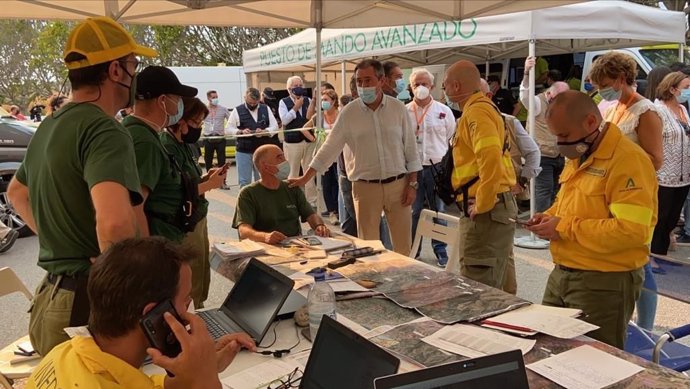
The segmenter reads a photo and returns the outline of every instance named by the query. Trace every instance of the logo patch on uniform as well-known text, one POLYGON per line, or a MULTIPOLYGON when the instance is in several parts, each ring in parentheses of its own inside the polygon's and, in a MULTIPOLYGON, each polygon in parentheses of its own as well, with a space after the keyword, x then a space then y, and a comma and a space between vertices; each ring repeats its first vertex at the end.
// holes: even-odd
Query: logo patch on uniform
POLYGON ((632 177, 628 178, 623 189, 620 190, 620 192, 626 192, 636 190, 640 190, 641 188, 636 186, 636 184, 632 177))
POLYGON ((585 171, 586 174, 592 175, 600 177, 605 177, 606 173, 606 169, 602 169, 593 167, 589 166, 591 167, 586 168, 585 171))

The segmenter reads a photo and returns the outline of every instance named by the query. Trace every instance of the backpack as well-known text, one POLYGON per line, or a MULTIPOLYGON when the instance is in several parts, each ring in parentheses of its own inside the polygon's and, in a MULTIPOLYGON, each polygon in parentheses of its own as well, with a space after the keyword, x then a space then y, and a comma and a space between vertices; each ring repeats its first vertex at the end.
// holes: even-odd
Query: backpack
MULTIPOLYGON (((465 216, 469 218, 469 188, 479 180, 479 176, 475 176, 456 190, 453 189, 452 180, 453 172, 455 168, 453 154, 454 142, 450 146, 439 164, 435 165, 431 163, 432 174, 434 182, 434 190, 438 197, 448 206, 455 203, 465 216), (457 198, 461 193, 463 204, 462 209, 457 202, 457 198)), ((508 132, 504 118, 494 104, 489 104, 496 110, 504 124, 504 132, 505 136, 501 154, 503 155, 509 149, 508 132)), ((455 139, 455 133, 452 138, 455 139)))

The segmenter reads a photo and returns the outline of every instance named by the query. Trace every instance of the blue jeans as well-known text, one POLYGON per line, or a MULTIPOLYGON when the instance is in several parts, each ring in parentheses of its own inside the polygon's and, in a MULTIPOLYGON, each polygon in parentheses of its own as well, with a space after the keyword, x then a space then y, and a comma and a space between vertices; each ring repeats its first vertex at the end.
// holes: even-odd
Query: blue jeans
MULTIPOLYGON (((445 210, 443 202, 436 195, 434 191, 434 181, 432 173, 432 166, 424 166, 420 175, 418 172, 418 187, 415 200, 412 206, 412 239, 414 240, 421 212, 425 207, 425 201, 429 208, 438 212, 444 212, 445 210), (434 204, 430 204, 433 200, 434 204)), ((431 243, 434 252, 440 264, 445 265, 448 259, 446 248, 447 244, 433 239, 431 243)), ((446 225, 445 221, 434 218, 434 222, 439 224, 446 225)), ((417 257, 421 251, 421 241, 417 254, 417 257)))
POLYGON ((324 201, 328 212, 331 213, 338 212, 338 201, 339 187, 338 182, 339 178, 336 165, 334 162, 327 171, 321 176, 321 183, 324 201))
POLYGON ((550 208, 555 200, 559 187, 559 179, 564 167, 564 158, 562 157, 551 158, 542 156, 540 161, 541 173, 536 177, 535 186, 535 206, 536 212, 543 212, 550 208))
POLYGON ((339 212, 339 216, 341 225, 341 230, 346 233, 357 238, 357 227, 354 204, 352 194, 352 184, 347 177, 341 175, 339 178, 339 183, 340 195, 342 198, 342 207, 339 212))
POLYGON ((252 153, 236 152, 235 158, 237 166, 238 181, 240 188, 260 179, 258 170, 254 167, 252 159, 253 155, 252 153))
POLYGON ((647 263, 644 267, 644 274, 645 276, 641 293, 639 298, 636 303, 637 313, 637 319, 636 324, 643 328, 651 331, 653 328, 657 304, 657 287, 652 270, 651 264, 647 263))

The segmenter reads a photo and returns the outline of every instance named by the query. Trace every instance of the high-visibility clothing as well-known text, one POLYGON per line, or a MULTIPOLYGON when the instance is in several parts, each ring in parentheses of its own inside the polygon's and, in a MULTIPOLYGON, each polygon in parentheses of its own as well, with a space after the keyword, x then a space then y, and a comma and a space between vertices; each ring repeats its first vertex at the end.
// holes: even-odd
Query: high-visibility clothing
POLYGON ((71 388, 108 389, 129 388, 152 389, 162 389, 164 385, 165 375, 156 375, 149 377, 137 368, 111 354, 103 352, 91 337, 77 336, 59 345, 46 355, 41 362, 34 370, 27 384, 27 389, 71 388))
POLYGON ((603 139, 592 155, 580 165, 579 160, 567 160, 560 180, 561 186, 555 204, 544 213, 561 218, 557 226, 561 239, 552 241, 550 247, 554 263, 577 269, 610 272, 628 271, 640 268, 648 261, 649 245, 657 218, 657 180, 655 170, 648 155, 637 145, 625 137, 613 123, 609 123, 603 139))
MULTIPOLYGON (((452 177, 453 188, 457 190, 478 175, 479 180, 469 188, 469 197, 475 198, 475 208, 477 213, 485 213, 494 208, 499 193, 507 192, 517 182, 509 151, 503 149, 505 141, 505 129, 503 119, 491 100, 478 91, 471 96, 464 107, 463 115, 458 122, 455 136, 453 140, 453 151, 454 169, 452 177)), ((458 201, 462 201, 462 196, 458 196, 458 201)))

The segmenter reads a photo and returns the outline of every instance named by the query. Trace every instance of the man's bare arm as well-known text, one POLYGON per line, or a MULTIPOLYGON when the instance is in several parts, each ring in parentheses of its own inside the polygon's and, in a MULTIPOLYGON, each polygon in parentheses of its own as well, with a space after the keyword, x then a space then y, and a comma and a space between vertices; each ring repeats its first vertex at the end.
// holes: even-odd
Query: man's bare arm
POLYGON ((104 251, 114 243, 129 238, 137 237, 137 224, 135 215, 131 204, 129 191, 122 185, 118 183, 110 181, 106 181, 97 184, 92 187, 90 192, 93 204, 96 214, 96 229, 100 250, 104 251))
POLYGON ((29 188, 13 178, 9 184, 7 192, 11 203, 17 213, 31 230, 35 233, 38 233, 34 217, 30 205, 29 188))

